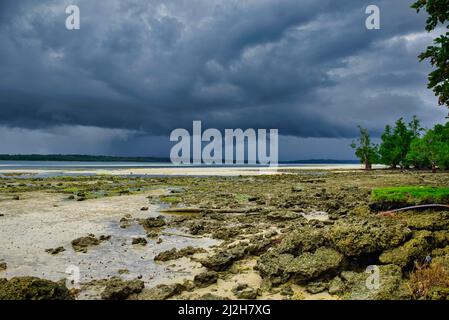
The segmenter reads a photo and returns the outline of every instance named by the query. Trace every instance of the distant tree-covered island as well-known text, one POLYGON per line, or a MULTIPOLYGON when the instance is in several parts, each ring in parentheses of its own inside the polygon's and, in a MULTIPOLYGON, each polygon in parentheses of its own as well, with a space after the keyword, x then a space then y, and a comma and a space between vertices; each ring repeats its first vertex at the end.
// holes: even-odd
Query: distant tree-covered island
MULTIPOLYGON (((59 161, 82 162, 160 162, 167 163, 171 162, 170 158, 160 157, 148 157, 142 156, 138 157, 120 156, 89 155, 63 154, 21 154, 12 155, 8 154, 0 154, 0 161, 59 161)), ((309 159, 305 160, 280 161, 281 164, 351 164, 358 163, 358 160, 347 160, 325 159, 309 159)))
POLYGON ((117 156, 89 155, 83 155, 69 154, 71 155, 63 154, 49 154, 45 155, 41 154, 31 154, 27 155, 19 154, 15 155, 5 154, 0 154, 0 161, 57 161, 98 162, 168 162, 171 160, 169 158, 157 157, 139 157, 117 156))

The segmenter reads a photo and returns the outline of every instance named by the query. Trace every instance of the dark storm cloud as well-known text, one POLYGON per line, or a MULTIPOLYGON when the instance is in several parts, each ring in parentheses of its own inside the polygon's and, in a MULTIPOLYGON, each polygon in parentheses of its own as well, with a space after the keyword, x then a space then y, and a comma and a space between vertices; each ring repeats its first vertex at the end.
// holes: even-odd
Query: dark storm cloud
POLYGON ((98 127, 107 130, 128 130, 130 134, 151 136, 166 135, 176 127, 191 127, 192 120, 203 120, 205 126, 223 128, 279 128, 281 134, 298 137, 353 137, 356 133, 356 124, 362 124, 378 133, 386 123, 402 116, 418 115, 428 124, 441 118, 435 99, 425 88, 427 65, 417 63, 416 55, 431 42, 431 36, 423 32, 425 17, 411 10, 409 1, 313 0, 222 0, 146 1, 142 0, 16 1, 2 0, 0 8, 0 126, 44 130, 51 127, 72 126, 98 127), (81 8, 81 31, 65 30, 65 6, 71 2, 81 8), (381 30, 371 31, 364 28, 367 4, 378 4, 382 10, 381 30))

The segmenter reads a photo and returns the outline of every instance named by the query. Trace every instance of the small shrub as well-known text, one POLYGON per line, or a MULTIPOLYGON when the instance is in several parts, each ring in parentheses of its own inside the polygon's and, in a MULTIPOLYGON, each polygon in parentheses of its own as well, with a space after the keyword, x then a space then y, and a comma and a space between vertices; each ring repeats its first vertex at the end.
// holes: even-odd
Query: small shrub
POLYGON ((431 299, 436 297, 432 294, 435 289, 442 291, 448 292, 449 288, 449 273, 441 264, 435 263, 431 263, 430 265, 418 264, 415 265, 415 269, 410 275, 410 279, 408 285, 411 294, 414 299, 431 299))

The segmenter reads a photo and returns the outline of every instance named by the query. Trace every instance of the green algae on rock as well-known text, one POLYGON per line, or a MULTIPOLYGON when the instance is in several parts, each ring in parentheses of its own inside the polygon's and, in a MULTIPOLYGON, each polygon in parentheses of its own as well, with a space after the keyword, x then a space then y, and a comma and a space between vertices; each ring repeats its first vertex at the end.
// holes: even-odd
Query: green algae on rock
POLYGON ((228 240, 238 235, 239 234, 239 230, 237 230, 234 228, 220 228, 212 232, 212 238, 217 239, 224 240, 228 240))
POLYGON ((329 294, 334 295, 338 294, 342 294, 345 290, 345 284, 343 280, 338 276, 335 277, 329 281, 328 286, 328 290, 329 294))
POLYGON ((411 236, 412 232, 404 223, 385 217, 355 217, 350 219, 337 221, 330 230, 329 236, 330 240, 337 250, 348 256, 358 256, 364 254, 371 254, 399 246, 411 236))
POLYGON ((443 268, 449 272, 449 254, 445 254, 434 258, 432 263, 438 264, 442 266, 443 268))
POLYGON ((410 229, 425 230, 449 230, 449 212, 445 211, 439 211, 427 210, 419 212, 415 211, 397 213, 396 216, 402 221, 408 225, 410 229))
POLYGON ((47 249, 45 251, 50 254, 52 255, 56 255, 60 253, 65 251, 65 248, 62 246, 58 246, 60 247, 47 249))
POLYGON ((435 246, 440 248, 443 247, 449 246, 449 231, 447 230, 443 230, 439 231, 435 231, 433 234, 434 242, 435 246))
POLYGON ((285 236, 281 243, 276 247, 276 251, 280 253, 290 253, 296 255, 305 252, 313 251, 324 245, 328 240, 328 230, 323 228, 316 228, 305 226, 296 229, 289 234, 285 236))
POLYGON ((438 257, 442 256, 449 255, 449 246, 445 246, 447 247, 439 248, 432 250, 432 252, 431 256, 434 257, 438 257))
POLYGON ((407 266, 412 264, 417 259, 423 261, 426 257, 430 253, 433 239, 433 234, 429 231, 424 230, 420 231, 414 232, 412 238, 401 246, 384 251, 380 256, 379 259, 383 264, 394 264, 399 266, 403 268, 407 266))
POLYGON ((256 288, 251 288, 248 284, 242 283, 243 284, 238 284, 234 287, 233 287, 232 291, 236 297, 240 299, 251 300, 257 299, 257 298, 260 294, 260 290, 256 288))
POLYGON ((123 300, 128 298, 132 294, 140 293, 144 288, 144 282, 140 280, 125 281, 119 278, 113 278, 108 280, 105 288, 101 294, 101 298, 104 300, 123 300))
POLYGON ((290 264, 295 257, 291 254, 279 254, 273 251, 268 251, 268 252, 260 256, 257 262, 256 270, 258 270, 262 277, 266 278, 274 285, 278 285, 286 282, 290 279, 290 274, 286 271, 290 264))
POLYGON ((321 247, 319 248, 313 253, 308 252, 304 253, 290 261, 285 271, 290 274, 299 281, 309 281, 317 278, 325 274, 330 275, 339 269, 344 259, 343 255, 333 249, 321 247))
POLYGON ((290 220, 301 219, 306 222, 306 220, 303 216, 298 213, 292 211, 286 210, 279 210, 277 211, 273 211, 267 214, 267 219, 271 220, 280 221, 285 221, 290 220))
POLYGON ((162 262, 179 259, 184 257, 188 257, 198 253, 202 253, 206 252, 206 250, 202 248, 195 248, 191 246, 181 249, 172 248, 172 249, 160 253, 153 259, 156 261, 164 261, 162 262))
POLYGON ((326 281, 315 281, 308 283, 305 289, 306 289, 306 291, 312 294, 317 294, 329 289, 329 283, 326 281))
POLYGON ((34 277, 16 277, 9 280, 4 279, 0 279, 0 300, 72 300, 73 298, 66 286, 55 282, 34 277))
POLYGON ((202 265, 207 268, 216 271, 224 271, 231 267, 234 262, 245 257, 249 255, 258 255, 267 250, 267 248, 271 246, 272 242, 271 238, 266 238, 262 236, 255 236, 248 239, 247 241, 238 243, 234 245, 230 245, 220 249, 220 250, 205 258, 198 260, 202 265))
POLYGON ((176 283, 177 284, 172 284, 168 285, 162 284, 152 288, 142 290, 142 292, 138 294, 130 296, 130 298, 138 300, 165 300, 170 298, 183 292, 186 288, 184 285, 176 283))
POLYGON ((449 300, 449 288, 447 287, 433 286, 435 287, 430 288, 429 292, 427 294, 428 299, 431 300, 449 300))
POLYGON ((194 285, 200 288, 206 287, 213 284, 217 282, 218 278, 218 273, 214 271, 206 271, 195 276, 194 279, 194 285))
POLYGON ((166 222, 163 216, 159 216, 155 217, 150 217, 145 219, 141 221, 142 226, 147 230, 154 228, 158 228, 162 227, 166 225, 166 222))
POLYGON ((89 247, 96 246, 100 244, 101 242, 106 241, 110 239, 110 236, 101 236, 97 238, 92 234, 87 235, 89 236, 81 237, 76 239, 71 242, 73 249, 77 252, 79 252, 86 253, 89 247))
POLYGON ((136 237, 132 239, 132 245, 137 245, 146 246, 148 242, 145 238, 141 237, 136 237))
POLYGON ((217 271, 223 271, 230 267, 236 259, 236 256, 228 252, 220 251, 199 261, 205 267, 212 270, 217 271))
POLYGON ((410 298, 410 294, 403 280, 403 276, 401 268, 395 265, 383 265, 379 266, 379 282, 378 286, 368 286, 367 281, 370 275, 369 273, 361 272, 344 271, 339 275, 343 282, 344 287, 339 291, 345 293, 341 296, 345 299, 356 300, 395 300, 408 299, 410 298))

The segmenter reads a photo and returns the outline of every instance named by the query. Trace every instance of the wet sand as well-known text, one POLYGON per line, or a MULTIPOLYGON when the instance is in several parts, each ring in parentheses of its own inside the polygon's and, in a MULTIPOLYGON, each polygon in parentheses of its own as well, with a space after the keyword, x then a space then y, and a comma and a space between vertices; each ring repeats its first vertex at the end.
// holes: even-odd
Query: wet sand
MULTIPOLYGON (((112 165, 109 169, 84 168, 74 169, 69 167, 66 169, 47 169, 43 168, 35 169, 2 169, 0 165, 0 174, 10 175, 19 174, 44 175, 48 174, 55 175, 62 175, 66 174, 71 175, 118 175, 122 176, 129 175, 156 176, 244 176, 267 175, 280 174, 288 172, 322 170, 342 171, 347 170, 359 170, 363 169, 363 165, 351 164, 343 165, 340 164, 336 165, 309 165, 293 166, 263 167, 259 168, 255 167, 144 167, 114 168, 112 165)), ((374 168, 381 168, 384 166, 374 166, 374 168)))
MULTIPOLYGON (((146 246, 132 245, 131 240, 136 237, 147 237, 141 225, 135 224, 125 229, 119 227, 119 220, 125 215, 135 218, 145 218, 158 215, 158 206, 148 204, 147 195, 135 195, 95 199, 81 202, 69 201, 65 195, 36 192, 31 192, 22 196, 21 200, 1 199, 0 214, 2 214, 0 226, 0 246, 1 258, 9 263, 7 270, 0 272, 0 277, 33 276, 58 281, 67 277, 66 270, 73 266, 80 268, 80 282, 84 283, 96 279, 104 279, 119 275, 124 279, 142 278, 146 285, 151 286, 177 280, 190 279, 203 269, 198 263, 185 259, 169 263, 155 263, 154 258, 157 254, 175 247, 182 248, 189 246, 208 248, 220 241, 202 237, 194 238, 174 235, 183 234, 183 230, 167 229, 167 233, 155 239, 149 239, 146 246), (111 236, 111 239, 91 248, 85 253, 75 252, 70 244, 72 240, 89 234, 111 236), (65 251, 53 256, 44 250, 64 246, 65 251), (149 211, 140 211, 143 206, 149 207, 149 211), (120 274, 118 270, 126 270, 126 274, 120 274)), ((92 297, 84 296, 82 298, 96 298, 95 293, 92 297)))

